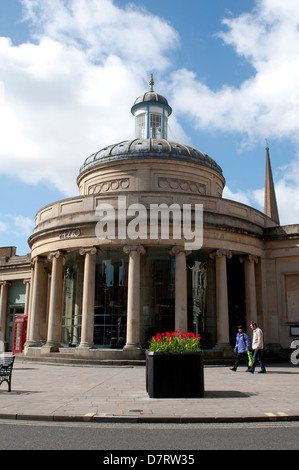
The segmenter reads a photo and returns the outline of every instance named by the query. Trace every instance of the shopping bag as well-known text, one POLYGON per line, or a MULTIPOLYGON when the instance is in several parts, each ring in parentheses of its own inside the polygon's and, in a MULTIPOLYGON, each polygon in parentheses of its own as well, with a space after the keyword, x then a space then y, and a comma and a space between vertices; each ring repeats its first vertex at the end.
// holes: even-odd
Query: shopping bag
POLYGON ((248 366, 251 367, 253 363, 253 358, 252 353, 251 351, 247 351, 248 359, 248 366))

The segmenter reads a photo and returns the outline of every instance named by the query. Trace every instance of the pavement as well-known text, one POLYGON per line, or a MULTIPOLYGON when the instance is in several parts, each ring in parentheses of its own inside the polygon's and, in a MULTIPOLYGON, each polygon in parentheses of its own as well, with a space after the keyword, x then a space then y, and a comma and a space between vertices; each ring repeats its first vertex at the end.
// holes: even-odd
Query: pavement
POLYGON ((299 367, 291 364, 272 364, 268 366, 266 374, 260 374, 258 365, 254 374, 246 373, 245 366, 240 365, 236 373, 227 366, 204 366, 205 395, 201 398, 169 399, 150 398, 146 392, 145 367, 128 365, 118 366, 94 365, 83 366, 28 362, 24 360, 16 360, 13 368, 11 393, 7 391, 7 384, 3 382, 0 388, 0 419, 54 421, 125 422, 143 423, 148 422, 174 422, 178 423, 215 422, 239 422, 285 420, 299 421, 299 367))

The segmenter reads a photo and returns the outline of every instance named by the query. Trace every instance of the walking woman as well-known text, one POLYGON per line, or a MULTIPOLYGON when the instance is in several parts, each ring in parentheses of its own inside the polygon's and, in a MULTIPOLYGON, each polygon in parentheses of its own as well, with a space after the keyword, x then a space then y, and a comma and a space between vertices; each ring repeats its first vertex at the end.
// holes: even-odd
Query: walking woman
POLYGON ((238 332, 236 336, 236 344, 234 350, 237 353, 235 362, 234 367, 229 370, 236 371, 239 365, 239 363, 242 357, 245 357, 246 365, 248 370, 248 357, 247 352, 249 351, 250 347, 250 341, 248 335, 244 332, 243 328, 240 324, 238 327, 238 332))

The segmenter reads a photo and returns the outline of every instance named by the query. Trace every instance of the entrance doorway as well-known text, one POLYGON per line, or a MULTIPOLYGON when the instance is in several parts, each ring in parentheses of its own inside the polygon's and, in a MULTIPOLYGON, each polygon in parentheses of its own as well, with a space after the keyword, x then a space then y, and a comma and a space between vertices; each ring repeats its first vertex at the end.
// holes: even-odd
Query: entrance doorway
POLYGON ((102 248, 102 255, 97 257, 96 268, 96 277, 94 317, 94 345, 102 348, 120 349, 124 347, 126 338, 127 307, 128 265, 128 257, 119 246, 110 248, 102 248))
POLYGON ((13 340, 14 328, 15 320, 19 315, 23 315, 24 313, 24 305, 20 305, 16 306, 10 306, 8 310, 8 314, 6 332, 7 349, 8 351, 12 351, 13 347, 13 340))
POLYGON ((245 330, 246 328, 246 315, 245 292, 245 284, 244 265, 240 261, 240 257, 237 255, 233 255, 232 258, 227 260, 227 271, 228 293, 229 322, 230 343, 233 348, 235 346, 237 329, 238 325, 242 325, 245 330))
POLYGON ((209 250, 198 250, 192 252, 187 258, 187 275, 188 297, 188 331, 201 335, 201 345, 202 349, 209 349, 213 348, 217 340, 216 296, 215 262, 211 259, 209 250))

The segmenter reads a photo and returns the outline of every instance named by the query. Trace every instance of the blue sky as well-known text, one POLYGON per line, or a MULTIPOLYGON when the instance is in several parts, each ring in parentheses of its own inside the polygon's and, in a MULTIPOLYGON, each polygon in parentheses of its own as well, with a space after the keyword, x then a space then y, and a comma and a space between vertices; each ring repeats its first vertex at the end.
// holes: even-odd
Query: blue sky
POLYGON ((165 95, 174 111, 170 119, 170 139, 189 144, 210 155, 222 167, 226 182, 224 196, 250 205, 262 211, 265 171, 265 139, 268 138, 281 224, 299 223, 299 5, 298 0, 184 0, 113 0, 0 0, 0 246, 17 246, 17 254, 29 252, 27 239, 33 229, 35 213, 42 207, 57 200, 78 195, 76 183, 79 168, 87 156, 107 145, 134 137, 134 122, 130 110, 135 98, 148 89, 149 74, 154 73, 155 91, 165 95))

